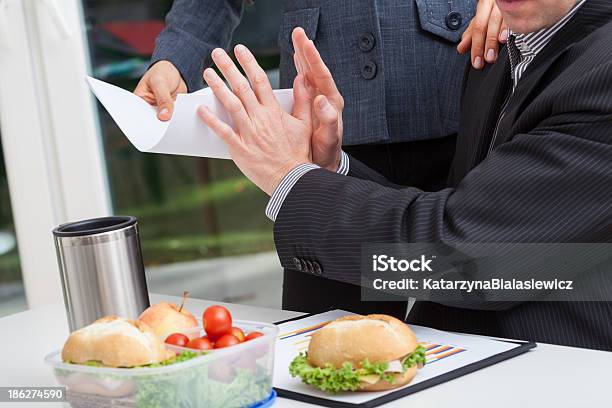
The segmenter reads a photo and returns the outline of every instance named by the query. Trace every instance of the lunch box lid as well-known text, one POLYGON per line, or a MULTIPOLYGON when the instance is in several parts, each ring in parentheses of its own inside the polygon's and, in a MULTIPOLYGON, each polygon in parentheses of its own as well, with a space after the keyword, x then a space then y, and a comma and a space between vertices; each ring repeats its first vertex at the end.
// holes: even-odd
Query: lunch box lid
POLYGON ((276 399, 277 395, 276 391, 273 389, 270 395, 264 400, 260 402, 250 406, 249 408, 262 408, 271 407, 274 403, 276 399))

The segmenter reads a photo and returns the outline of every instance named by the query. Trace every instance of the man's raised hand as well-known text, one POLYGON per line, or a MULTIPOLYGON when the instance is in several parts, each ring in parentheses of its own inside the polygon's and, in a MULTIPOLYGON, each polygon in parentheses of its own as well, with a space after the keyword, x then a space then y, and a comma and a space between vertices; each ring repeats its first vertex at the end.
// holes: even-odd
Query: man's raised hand
POLYGON ((214 70, 209 68, 204 71, 204 79, 229 114, 233 122, 233 127, 222 121, 206 107, 202 106, 198 109, 198 115, 212 130, 228 144, 230 155, 242 172, 261 189, 269 195, 273 193, 280 182, 292 169, 302 164, 311 162, 310 138, 312 134, 311 105, 306 97, 299 92, 305 91, 303 76, 297 75, 294 84, 295 99, 293 114, 289 114, 283 111, 274 96, 268 79, 250 51, 241 44, 235 47, 235 55, 246 74, 249 80, 243 76, 226 52, 221 49, 215 49, 212 54, 213 60, 229 84, 230 89, 214 70))
POLYGON ((322 59, 313 42, 309 40, 302 28, 298 27, 292 32, 292 39, 295 51, 294 60, 298 74, 305 78, 306 92, 313 105, 312 112, 312 125, 313 129, 312 142, 312 157, 314 163, 331 171, 336 171, 340 163, 343 128, 342 123, 342 113, 344 106, 344 100, 337 88, 330 71, 322 59))

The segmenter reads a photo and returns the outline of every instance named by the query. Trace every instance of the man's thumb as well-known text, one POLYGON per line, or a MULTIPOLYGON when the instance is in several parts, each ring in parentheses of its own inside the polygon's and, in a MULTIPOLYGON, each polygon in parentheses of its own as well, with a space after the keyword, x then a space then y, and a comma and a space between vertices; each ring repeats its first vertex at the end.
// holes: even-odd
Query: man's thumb
POLYGON ((315 114, 320 123, 320 127, 324 129, 325 133, 330 132, 330 135, 336 137, 338 125, 339 116, 336 110, 327 99, 324 95, 318 95, 315 99, 314 103, 315 109, 315 114))

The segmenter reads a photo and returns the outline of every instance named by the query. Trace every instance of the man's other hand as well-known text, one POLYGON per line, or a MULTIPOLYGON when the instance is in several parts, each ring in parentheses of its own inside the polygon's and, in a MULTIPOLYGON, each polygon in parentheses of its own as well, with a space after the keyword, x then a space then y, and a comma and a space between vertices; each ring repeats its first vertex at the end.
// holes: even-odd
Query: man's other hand
POLYGON ((206 125, 228 144, 230 154, 235 163, 246 176, 268 195, 272 195, 282 180, 291 170, 300 165, 311 162, 311 149, 310 144, 312 132, 311 109, 312 105, 299 92, 305 89, 302 75, 298 75, 294 82, 294 93, 297 89, 292 115, 283 111, 275 97, 265 72, 258 64, 251 52, 244 45, 237 45, 234 50, 236 57, 248 78, 244 77, 224 50, 217 48, 212 53, 213 60, 229 84, 230 89, 214 70, 209 68, 204 71, 204 79, 232 119, 233 127, 224 122, 205 106, 198 107, 198 115, 206 125))
POLYGON ((508 28, 504 21, 500 11, 494 0, 479 0, 475 17, 471 21, 464 33, 461 41, 457 47, 459 53, 464 54, 470 51, 471 55, 471 62, 473 67, 479 70, 484 68, 485 62, 492 64, 497 60, 499 49, 499 43, 506 44, 508 37, 508 28))
POLYGON ((178 93, 187 93, 187 87, 178 70, 171 62, 163 60, 153 64, 141 79, 133 93, 141 97, 150 104, 156 107, 158 120, 169 121, 172 117, 174 101, 178 93))
POLYGON ((344 101, 334 81, 330 71, 322 59, 312 40, 309 40, 304 30, 298 26, 292 33, 292 39, 295 51, 294 58, 297 73, 305 78, 304 82, 306 89, 305 95, 314 105, 312 109, 313 136, 311 141, 313 162, 321 167, 336 172, 340 163, 343 128, 342 121, 342 113, 344 106, 344 101))

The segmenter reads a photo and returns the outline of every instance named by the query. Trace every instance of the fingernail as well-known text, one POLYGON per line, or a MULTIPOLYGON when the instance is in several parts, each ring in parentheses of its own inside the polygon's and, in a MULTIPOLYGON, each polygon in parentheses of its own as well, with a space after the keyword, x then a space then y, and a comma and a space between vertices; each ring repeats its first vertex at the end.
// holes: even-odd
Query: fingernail
POLYGON ((221 48, 217 48, 213 50, 212 55, 214 57, 219 57, 223 54, 223 50, 219 49, 221 48))
POLYGON ((506 42, 508 39, 509 34, 509 30, 507 29, 505 29, 501 32, 500 37, 500 41, 502 42, 506 42))
POLYGON ((200 106, 198 107, 198 111, 201 115, 206 116, 208 116, 209 112, 210 112, 208 108, 205 106, 200 106))
POLYGON ((476 57, 473 64, 474 68, 479 69, 481 69, 483 64, 482 59, 479 55, 478 57, 476 57))
POLYGON ((487 53, 487 57, 486 58, 488 62, 493 62, 495 59, 495 50, 493 49, 489 49, 487 53))
POLYGON ((168 115, 169 114, 169 110, 166 108, 162 108, 158 113, 158 114, 160 117, 164 117, 168 115))
POLYGON ((205 69, 203 74, 204 76, 204 78, 210 79, 212 74, 212 71, 214 71, 210 68, 206 68, 208 69, 205 69))
POLYGON ((240 44, 235 47, 235 49, 236 53, 242 55, 246 54, 246 47, 244 45, 240 44))

